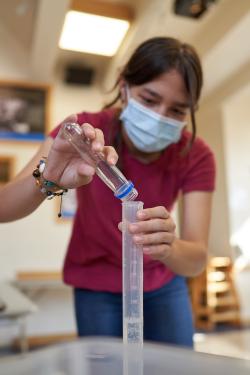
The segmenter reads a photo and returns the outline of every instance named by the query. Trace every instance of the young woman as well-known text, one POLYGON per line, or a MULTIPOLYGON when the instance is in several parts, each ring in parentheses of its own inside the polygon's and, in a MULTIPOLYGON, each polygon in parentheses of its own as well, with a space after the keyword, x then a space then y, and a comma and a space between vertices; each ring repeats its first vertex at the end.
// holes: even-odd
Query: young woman
MULTIPOLYGON (((215 171, 214 157, 210 149, 200 138, 196 138, 195 114, 202 86, 202 72, 199 58, 193 48, 172 38, 158 37, 146 41, 137 48, 121 72, 116 84, 117 96, 111 104, 98 113, 83 112, 65 119, 80 124, 92 142, 92 149, 104 152, 110 165, 117 162, 116 148, 119 155, 119 165, 125 176, 133 182, 139 193, 138 199, 144 202, 144 209, 138 213, 139 222, 130 227, 135 242, 144 246, 144 340, 153 340, 192 347, 193 326, 192 316, 185 277, 196 275, 205 268, 212 195, 214 189, 215 171), (175 225, 170 213, 179 195, 183 195, 181 233, 179 239, 175 234, 175 225), (192 133, 186 130, 187 118, 191 119, 192 133), (104 146, 104 137, 106 143, 115 147, 104 146)), ((64 265, 64 281, 74 287, 75 310, 79 336, 99 335, 122 336, 122 269, 121 234, 117 227, 121 217, 121 204, 99 178, 94 175, 94 169, 82 161, 72 147, 61 135, 58 126, 52 132, 35 156, 17 178, 0 191, 0 199, 4 199, 5 205, 0 207, 0 221, 10 221, 23 217, 36 209, 44 199, 48 180, 63 188, 77 188, 78 207, 64 265), (43 155, 48 155, 45 169, 39 178, 40 189, 35 183, 31 173, 43 155)))

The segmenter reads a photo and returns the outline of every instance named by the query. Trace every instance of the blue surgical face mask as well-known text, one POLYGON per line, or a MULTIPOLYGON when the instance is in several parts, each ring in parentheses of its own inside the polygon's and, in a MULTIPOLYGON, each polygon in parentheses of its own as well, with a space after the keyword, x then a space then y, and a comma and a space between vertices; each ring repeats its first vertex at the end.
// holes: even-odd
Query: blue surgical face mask
POLYGON ((177 143, 180 139, 183 128, 186 124, 186 122, 182 122, 168 117, 162 116, 142 105, 134 99, 130 97, 127 105, 123 110, 120 116, 127 134, 135 147, 144 152, 148 153, 161 151, 173 143, 177 143))

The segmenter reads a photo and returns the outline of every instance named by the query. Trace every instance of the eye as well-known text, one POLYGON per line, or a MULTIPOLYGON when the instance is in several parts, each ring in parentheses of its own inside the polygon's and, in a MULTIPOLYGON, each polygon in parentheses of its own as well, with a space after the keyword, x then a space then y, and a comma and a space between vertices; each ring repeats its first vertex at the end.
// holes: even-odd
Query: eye
POLYGON ((155 100, 154 99, 143 96, 140 96, 141 102, 146 105, 152 106, 156 104, 157 104, 155 100))
POLYGON ((187 114, 187 110, 185 109, 183 109, 179 107, 173 107, 169 108, 169 117, 171 117, 177 120, 183 121, 185 118, 187 114))
POLYGON ((185 116, 186 114, 186 112, 182 110, 181 110, 178 108, 174 108, 172 109, 173 113, 175 113, 177 115, 181 116, 185 116))

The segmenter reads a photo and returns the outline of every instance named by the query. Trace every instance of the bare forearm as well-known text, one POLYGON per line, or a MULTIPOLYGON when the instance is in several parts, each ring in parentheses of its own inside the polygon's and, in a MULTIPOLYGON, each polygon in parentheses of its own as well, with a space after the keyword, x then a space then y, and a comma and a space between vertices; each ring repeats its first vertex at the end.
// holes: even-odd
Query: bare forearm
POLYGON ((0 189, 0 222, 8 222, 12 221, 17 220, 26 216, 33 212, 41 203, 44 199, 44 194, 41 193, 39 187, 36 186, 33 176, 26 176, 13 181, 6 185, 0 189))
POLYGON ((181 228, 181 236, 183 239, 176 238, 173 242, 170 249, 170 255, 165 257, 164 262, 168 267, 178 274, 185 276, 194 276, 202 272, 206 266, 207 256, 207 246, 211 213, 212 197, 212 193, 208 192, 200 192, 191 192, 184 195, 183 200, 183 206, 181 228))
POLYGON ((168 266, 172 271, 180 275, 187 276, 194 276, 202 272, 206 265, 207 255, 207 251, 206 247, 204 243, 197 242, 193 242, 177 239, 172 244, 170 253, 166 257, 162 259, 162 262, 168 266))
POLYGON ((0 222, 4 222, 15 221, 28 215, 34 211, 41 203, 45 199, 45 195, 41 193, 40 189, 36 184, 34 177, 32 175, 34 168, 38 165, 39 161, 43 156, 48 154, 53 141, 49 136, 40 147, 35 155, 17 176, 9 183, 0 189, 0 222))

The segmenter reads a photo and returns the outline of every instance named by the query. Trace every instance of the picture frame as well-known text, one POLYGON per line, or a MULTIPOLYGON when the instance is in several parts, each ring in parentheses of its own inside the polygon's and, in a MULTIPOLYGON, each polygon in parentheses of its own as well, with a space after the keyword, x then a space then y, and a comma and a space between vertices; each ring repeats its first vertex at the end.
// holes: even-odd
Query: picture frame
POLYGON ((7 183, 13 178, 14 172, 14 158, 9 156, 4 156, 0 155, 0 186, 1 186, 7 183))
POLYGON ((17 81, 0 81, 0 140, 37 141, 43 141, 49 128, 49 109, 51 89, 49 85, 17 81))

